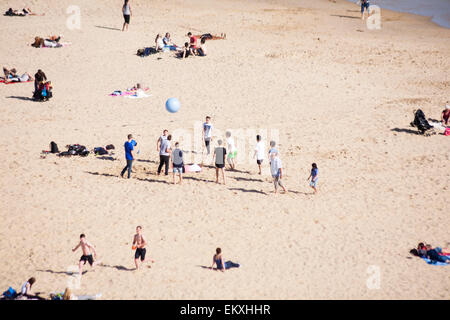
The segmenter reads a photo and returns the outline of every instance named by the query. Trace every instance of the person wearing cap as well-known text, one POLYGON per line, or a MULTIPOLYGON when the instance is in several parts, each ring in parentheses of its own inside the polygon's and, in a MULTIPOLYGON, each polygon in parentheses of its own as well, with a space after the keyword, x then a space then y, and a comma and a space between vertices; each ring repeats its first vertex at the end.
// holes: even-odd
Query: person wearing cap
POLYGON ((442 124, 446 126, 447 125, 449 124, 450 116, 450 106, 448 103, 445 108, 442 112, 441 118, 442 124))

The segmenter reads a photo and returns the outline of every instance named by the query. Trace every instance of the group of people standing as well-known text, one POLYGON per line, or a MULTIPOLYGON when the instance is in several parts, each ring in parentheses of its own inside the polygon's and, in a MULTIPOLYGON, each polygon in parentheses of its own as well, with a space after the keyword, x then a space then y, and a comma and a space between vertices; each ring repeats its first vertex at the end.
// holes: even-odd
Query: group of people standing
MULTIPOLYGON (((211 149, 214 127, 211 121, 211 116, 206 116, 202 129, 202 138, 206 152, 207 157, 212 154, 212 160, 215 166, 216 179, 216 183, 219 183, 219 175, 222 179, 224 185, 226 182, 225 168, 228 161, 231 171, 236 170, 236 165, 237 149, 234 140, 230 131, 226 131, 226 139, 225 144, 222 139, 217 139, 216 146, 211 153, 211 149)), ((172 135, 165 129, 162 135, 157 139, 156 146, 156 150, 159 154, 159 164, 157 170, 157 175, 160 175, 164 166, 164 175, 168 176, 170 167, 172 164, 173 184, 176 184, 176 175, 178 175, 180 185, 183 181, 184 166, 183 151, 181 150, 179 142, 175 142, 173 149, 172 146, 172 135)), ((267 155, 265 152, 265 146, 263 141, 261 135, 257 135, 253 158, 256 158, 256 162, 258 167, 258 174, 262 175, 262 169, 263 161, 268 158, 271 173, 275 189, 274 193, 278 193, 278 187, 281 187, 284 193, 288 192, 282 181, 283 175, 283 168, 279 153, 277 149, 275 140, 270 142, 270 149, 267 155)), ((126 164, 120 175, 123 178, 126 171, 128 171, 128 178, 131 177, 133 161, 135 158, 134 149, 137 143, 133 138, 132 134, 128 134, 128 139, 124 144, 126 164)), ((310 180, 310 186, 316 194, 317 192, 318 170, 317 164, 313 162, 310 174, 307 180, 310 180)))

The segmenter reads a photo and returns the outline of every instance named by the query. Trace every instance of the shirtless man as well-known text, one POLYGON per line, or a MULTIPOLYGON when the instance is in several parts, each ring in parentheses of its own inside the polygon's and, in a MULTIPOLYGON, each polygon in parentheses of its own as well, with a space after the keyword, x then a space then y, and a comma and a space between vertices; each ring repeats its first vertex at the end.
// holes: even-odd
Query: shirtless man
POLYGON ((84 234, 80 234, 80 241, 78 245, 74 248, 71 250, 74 252, 81 246, 83 254, 80 259, 79 264, 79 272, 80 276, 82 275, 82 271, 83 265, 85 265, 87 260, 92 267, 93 267, 101 262, 99 261, 94 261, 91 251, 94 253, 94 257, 96 260, 97 256, 94 246, 87 241, 84 234))
MULTIPOLYGON (((136 270, 140 268, 138 263, 140 257, 141 260, 141 264, 142 263, 146 262, 145 257, 146 253, 146 249, 145 247, 147 243, 142 233, 142 227, 137 225, 136 230, 136 234, 134 235, 133 242, 133 249, 135 249, 136 250, 135 255, 135 260, 136 270)), ((153 264, 154 260, 149 259, 153 264)))

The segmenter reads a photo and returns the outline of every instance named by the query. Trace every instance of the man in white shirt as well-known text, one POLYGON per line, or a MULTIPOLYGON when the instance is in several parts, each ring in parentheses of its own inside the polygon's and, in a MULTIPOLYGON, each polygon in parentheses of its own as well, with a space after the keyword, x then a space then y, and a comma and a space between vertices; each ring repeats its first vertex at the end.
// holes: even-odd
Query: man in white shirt
POLYGON ((261 176, 261 166, 264 159, 265 153, 265 147, 260 135, 257 135, 256 137, 257 143, 254 150, 254 154, 253 158, 255 158, 256 156, 257 164, 259 169, 259 173, 261 176))

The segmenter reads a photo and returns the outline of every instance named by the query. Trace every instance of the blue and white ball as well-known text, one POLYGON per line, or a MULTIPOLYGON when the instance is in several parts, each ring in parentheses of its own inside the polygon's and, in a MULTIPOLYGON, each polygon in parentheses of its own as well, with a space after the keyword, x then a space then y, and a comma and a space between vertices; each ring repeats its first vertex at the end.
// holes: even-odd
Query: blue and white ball
POLYGON ((169 98, 166 102, 166 110, 171 113, 175 113, 179 110, 181 105, 179 100, 176 98, 169 98))

